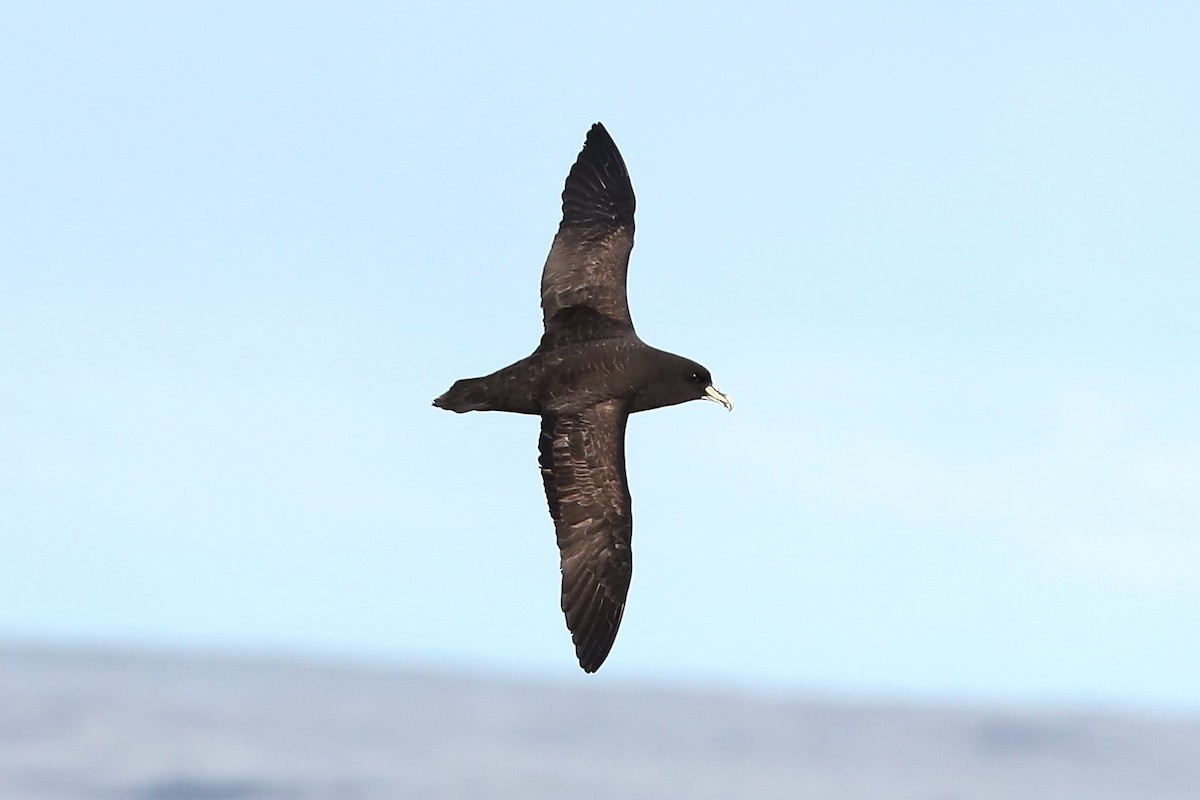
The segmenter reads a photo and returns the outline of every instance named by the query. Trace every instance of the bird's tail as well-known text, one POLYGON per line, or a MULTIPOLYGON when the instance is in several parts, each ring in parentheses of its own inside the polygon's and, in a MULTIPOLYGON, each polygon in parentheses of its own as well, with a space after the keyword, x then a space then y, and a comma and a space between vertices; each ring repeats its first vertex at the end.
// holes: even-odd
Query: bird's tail
POLYGON ((449 390, 433 400, 433 405, 440 408, 460 413, 476 410, 489 410, 493 407, 483 386, 484 378, 465 378, 456 381, 449 390))

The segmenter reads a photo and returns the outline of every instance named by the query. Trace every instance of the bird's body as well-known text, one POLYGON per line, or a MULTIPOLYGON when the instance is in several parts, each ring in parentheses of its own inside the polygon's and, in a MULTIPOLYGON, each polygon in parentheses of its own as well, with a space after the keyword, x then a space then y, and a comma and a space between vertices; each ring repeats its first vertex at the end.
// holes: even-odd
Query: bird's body
POLYGON ((653 376, 668 370, 691 370, 698 366, 688 360, 648 346, 634 337, 569 343, 544 351, 540 349, 526 358, 487 376, 459 380, 439 401, 438 406, 452 411, 487 410, 529 414, 579 413, 598 403, 610 400, 627 400, 630 414, 675 403, 656 403, 655 393, 638 391, 653 380, 653 376))
POLYGON ((488 376, 459 380, 433 404, 457 412, 493 410, 542 416, 539 463, 560 549, 563 580, 562 605, 582 669, 593 673, 605 660, 619 628, 632 571, 632 513, 624 460, 624 436, 628 414, 697 399, 712 399, 732 408, 732 402, 713 387, 708 371, 696 362, 646 345, 634 332, 624 286, 633 239, 635 198, 624 163, 608 132, 598 122, 589 132, 585 145, 570 173, 563 192, 563 219, 544 268, 541 285, 545 332, 537 349, 529 356, 488 376))

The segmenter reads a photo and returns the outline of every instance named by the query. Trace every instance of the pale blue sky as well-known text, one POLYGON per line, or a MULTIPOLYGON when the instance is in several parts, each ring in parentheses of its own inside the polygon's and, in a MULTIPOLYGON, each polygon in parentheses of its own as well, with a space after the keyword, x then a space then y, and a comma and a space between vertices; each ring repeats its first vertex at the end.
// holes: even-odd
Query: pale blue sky
POLYGON ((0 15, 0 515, 0 636, 425 660, 590 681, 665 679, 916 697, 1001 698, 1200 708, 1200 367, 1200 52, 1200 6, 1190 3, 664 4, 147 4, 9 4, 0 15), (528 354, 539 337, 538 276, 558 219, 561 184, 591 122, 606 123, 628 161, 640 204, 629 291, 638 332, 650 343, 701 360, 738 404, 733 415, 701 403, 635 416, 628 445, 636 523, 634 588, 614 653, 597 677, 580 674, 557 605, 557 555, 536 466, 536 420, 504 414, 447 415, 428 404, 456 378, 488 372, 528 354))

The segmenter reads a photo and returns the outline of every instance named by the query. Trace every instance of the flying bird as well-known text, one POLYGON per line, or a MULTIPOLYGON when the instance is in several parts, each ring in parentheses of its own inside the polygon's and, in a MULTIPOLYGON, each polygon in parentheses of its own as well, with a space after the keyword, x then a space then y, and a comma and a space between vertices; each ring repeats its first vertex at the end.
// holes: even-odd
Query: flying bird
POLYGON ((451 412, 500 411, 540 415, 539 466, 560 552, 562 580, 561 604, 581 668, 588 673, 596 672, 610 653, 621 621, 632 574, 632 511, 625 464, 624 437, 629 414, 700 399, 714 400, 732 411, 732 400, 714 387, 709 370, 692 360, 648 346, 636 335, 627 304, 626 277, 634 236, 635 196, 623 158, 603 124, 595 123, 568 175, 562 195, 562 219, 543 269, 540 288, 545 333, 533 354, 485 377, 460 379, 432 403, 451 412))

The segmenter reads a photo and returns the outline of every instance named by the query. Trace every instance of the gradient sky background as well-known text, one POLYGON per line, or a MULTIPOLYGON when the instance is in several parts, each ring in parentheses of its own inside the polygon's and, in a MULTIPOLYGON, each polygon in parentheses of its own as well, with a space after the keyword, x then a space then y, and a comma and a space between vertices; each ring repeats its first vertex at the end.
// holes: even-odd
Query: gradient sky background
POLYGON ((640 4, 144 3, 6 3, 0 30, 0 637, 288 652, 502 669, 572 681, 685 680, 813 692, 1200 708, 1200 50, 1200 7, 1193 3, 640 4), (733 414, 701 402, 634 417, 627 446, 637 529, 631 599, 613 655, 597 677, 579 673, 558 606, 557 553, 536 466, 537 421, 514 415, 449 415, 428 404, 456 378, 486 373, 528 354, 540 336, 537 279, 559 217, 561 183, 593 121, 606 123, 629 163, 640 206, 629 293, 639 332, 649 343, 702 360, 738 405, 733 414))

